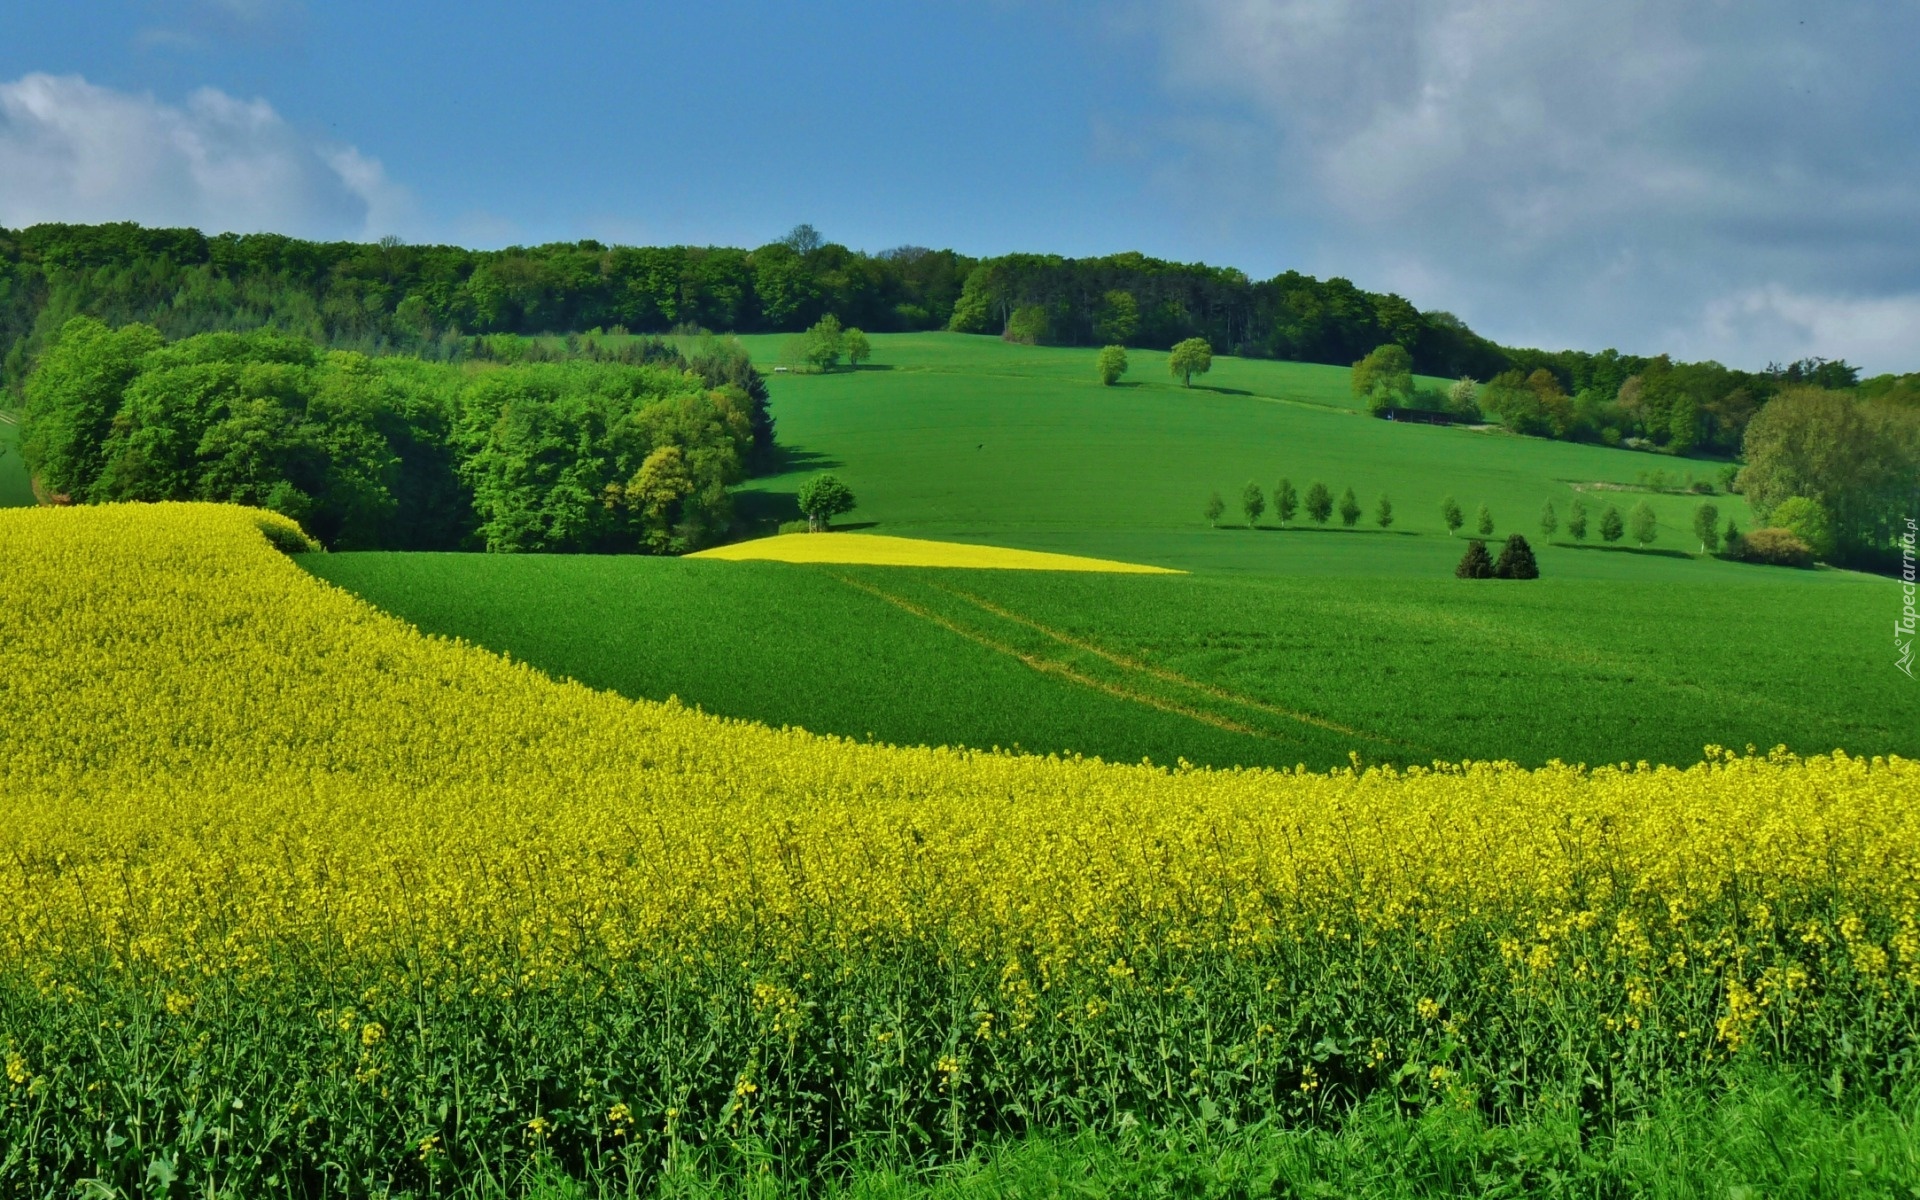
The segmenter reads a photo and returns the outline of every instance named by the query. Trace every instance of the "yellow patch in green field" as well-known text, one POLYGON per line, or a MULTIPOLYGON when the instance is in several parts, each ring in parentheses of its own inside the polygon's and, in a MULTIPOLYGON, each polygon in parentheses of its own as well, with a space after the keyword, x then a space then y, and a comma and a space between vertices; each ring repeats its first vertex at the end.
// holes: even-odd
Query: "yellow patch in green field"
POLYGON ((1185 573, 1167 568, 1103 559, 971 544, 867 534, 826 532, 790 534, 726 545, 693 554, 687 557, 735 560, 766 560, 799 563, 880 565, 1131 573, 1185 573))

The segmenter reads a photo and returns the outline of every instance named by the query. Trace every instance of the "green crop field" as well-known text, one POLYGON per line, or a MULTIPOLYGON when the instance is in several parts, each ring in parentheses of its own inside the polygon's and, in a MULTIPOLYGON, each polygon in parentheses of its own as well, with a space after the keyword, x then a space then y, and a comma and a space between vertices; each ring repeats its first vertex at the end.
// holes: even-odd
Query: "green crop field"
MULTIPOLYGON (((825 467, 845 477, 861 500, 848 524, 882 532, 1094 555, 1178 567, 1193 574, 1153 577, 581 557, 367 554, 308 557, 309 569, 430 630, 497 648, 552 672, 637 697, 677 697, 717 713, 890 742, 1014 747, 1131 760, 1280 766, 1474 759, 1695 762, 1706 744, 1920 753, 1920 702, 1882 661, 1891 593, 1884 581, 1843 571, 1791 572, 1697 557, 1687 531, 1697 497, 1636 490, 1642 472, 1715 474, 1715 465, 1468 429, 1396 425, 1357 412, 1340 368, 1225 358, 1192 390, 1167 377, 1162 354, 1132 351, 1134 387, 1099 387, 1087 351, 1013 346, 991 338, 928 334, 874 338, 879 365, 854 372, 769 374, 775 412, 792 469, 743 488, 746 510, 788 516, 799 481, 825 467), (1283 473, 1302 491, 1314 480, 1355 491, 1367 511, 1359 526, 1246 527, 1235 511, 1215 530, 1200 515, 1209 491, 1236 500, 1248 478, 1269 489, 1283 473), (1463 540, 1446 534, 1438 505, 1446 494, 1533 538, 1545 578, 1533 583, 1452 579, 1463 540), (1664 520, 1651 548, 1540 538, 1537 513, 1550 498, 1563 518, 1580 484, 1592 510, 1649 499, 1664 520), (1396 523, 1383 532, 1370 519, 1378 493, 1394 497, 1396 523)), ((759 360, 777 362, 781 338, 745 339, 759 360)), ((1750 516, 1737 495, 1710 498, 1743 526, 1750 516)))
POLYGON ((1736 589, 1698 580, 1658 588, 1584 580, 1529 583, 1211 574, 1151 576, 681 561, 631 557, 360 554, 306 556, 307 568, 430 631, 482 643, 554 673, 638 698, 678 698, 717 713, 896 743, 962 744, 1213 765, 1338 766, 1354 751, 1373 762, 1511 758, 1522 762, 1695 761, 1706 744, 1920 754, 1920 703, 1880 658, 1884 584, 1854 576, 1758 579, 1736 589))

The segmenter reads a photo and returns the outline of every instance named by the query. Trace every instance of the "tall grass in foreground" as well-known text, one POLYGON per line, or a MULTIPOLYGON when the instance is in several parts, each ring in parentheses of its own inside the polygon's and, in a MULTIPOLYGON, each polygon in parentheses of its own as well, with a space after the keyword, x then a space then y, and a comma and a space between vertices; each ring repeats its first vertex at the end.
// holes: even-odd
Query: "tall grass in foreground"
POLYGON ((95 1183, 136 1193, 233 1196, 459 1192, 540 1166, 639 1194, 705 1171, 795 1181, 881 1163, 964 1162, 989 1143, 1089 1129, 1244 1130, 1231 1145, 1338 1148, 1417 1128, 1594 1150, 1736 1071, 1773 1063, 1848 1096, 1908 1099, 1920 1037, 1920 766, 1903 760, 1718 754, 1690 770, 1471 765, 1408 771, 1208 772, 851 744, 592 693, 461 645, 426 639, 288 564, 244 509, 166 506, 0 514, 0 610, 21 617, 0 642, 0 1192, 60 1196, 95 1183))
MULTIPOLYGON (((650 1194, 665 1198, 830 1196, 847 1200, 970 1200, 1007 1197, 1336 1197, 1389 1200, 1447 1196, 1713 1198, 1913 1197, 1920 1194, 1920 1096, 1909 1086, 1891 1098, 1833 1096, 1817 1078, 1774 1071, 1741 1069, 1717 1086, 1675 1088, 1638 1115, 1601 1131, 1587 1127, 1573 1114, 1541 1106, 1514 1123, 1494 1124, 1477 1112, 1442 1106, 1409 1116, 1373 1101, 1329 1128, 1292 1128, 1265 1123, 1247 1128, 1197 1120, 1163 1128, 1036 1137, 990 1149, 957 1163, 925 1168, 864 1162, 843 1173, 796 1179, 765 1172, 750 1153, 704 1155, 655 1181, 650 1194)), ((474 1199, 598 1200, 630 1194, 604 1180, 575 1180, 545 1164, 533 1164, 518 1179, 481 1182, 472 1189, 474 1199)))

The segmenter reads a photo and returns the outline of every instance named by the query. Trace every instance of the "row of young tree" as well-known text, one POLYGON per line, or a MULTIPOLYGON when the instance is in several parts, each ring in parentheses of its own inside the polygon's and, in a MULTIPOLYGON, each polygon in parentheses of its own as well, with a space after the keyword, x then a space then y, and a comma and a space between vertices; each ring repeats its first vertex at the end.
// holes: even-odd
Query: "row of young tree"
MULTIPOLYGON (((1738 560, 1805 566, 1833 555, 1832 520, 1817 502, 1798 496, 1775 507, 1773 525, 1744 535, 1731 519, 1722 528, 1717 504, 1702 502, 1693 515, 1693 531, 1702 552, 1738 560)), ((1574 497, 1563 520, 1554 502, 1546 501, 1537 520, 1543 538, 1550 543, 1562 531, 1578 545, 1593 536, 1610 546, 1630 537, 1643 550, 1659 540, 1660 525, 1657 513, 1644 498, 1624 513, 1615 504, 1603 504, 1596 516, 1583 496, 1574 497)), ((1488 504, 1477 506, 1469 548, 1456 573, 1463 578, 1538 578, 1538 567, 1531 545, 1518 532, 1509 535, 1498 562, 1488 554, 1485 543, 1495 535, 1497 523, 1488 504)), ((1337 511, 1343 527, 1356 528, 1365 512, 1353 488, 1347 487, 1337 501, 1327 485, 1316 480, 1303 495, 1285 477, 1273 488, 1271 510, 1283 529, 1303 510, 1316 525, 1326 526, 1337 511)), ((1248 529, 1257 529, 1269 508, 1268 496, 1257 483, 1249 482, 1240 493, 1239 508, 1248 529)), ((1467 515, 1454 496, 1442 499, 1439 516, 1450 537, 1466 526, 1467 515)), ((1384 531, 1396 522, 1391 497, 1381 494, 1376 501, 1371 522, 1384 531)), ((1202 513, 1215 529, 1227 512, 1227 503, 1217 491, 1209 496, 1202 513)))
POLYGON ((731 525, 728 487, 771 448, 772 425, 764 410, 764 394, 732 381, 752 374, 739 347, 715 341, 694 355, 639 363, 574 362, 455 365, 321 349, 308 339, 268 330, 198 335, 173 342, 143 323, 112 329, 89 317, 68 322, 25 381, 21 452, 43 498, 58 503, 212 500, 266 507, 293 517, 329 547, 350 548, 683 552, 718 539, 731 525))
MULTIPOLYGON (((1348 486, 1336 502, 1331 490, 1321 481, 1314 481, 1303 495, 1289 478, 1281 478, 1272 491, 1272 511, 1281 528, 1288 528, 1303 508, 1306 516, 1317 525, 1326 526, 1337 511, 1344 527, 1355 528, 1365 512, 1353 488, 1348 486)), ((1268 510, 1268 497, 1256 482, 1248 482, 1240 494, 1240 508, 1249 529, 1259 528, 1260 519, 1268 510)), ((1390 528, 1395 520, 1393 504, 1389 496, 1381 494, 1376 500, 1371 519, 1382 531, 1390 528)), ((1211 527, 1216 528, 1227 510, 1226 502, 1217 491, 1208 497, 1203 512, 1211 527)))

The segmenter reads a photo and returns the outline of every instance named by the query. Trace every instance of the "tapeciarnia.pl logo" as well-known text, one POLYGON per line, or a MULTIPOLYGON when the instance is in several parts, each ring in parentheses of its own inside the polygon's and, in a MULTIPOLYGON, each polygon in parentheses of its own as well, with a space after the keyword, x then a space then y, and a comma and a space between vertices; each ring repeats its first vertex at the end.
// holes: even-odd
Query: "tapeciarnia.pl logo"
POLYGON ((1902 555, 1901 585, 1902 589, 1902 610, 1895 623, 1896 667, 1913 679, 1914 651, 1916 628, 1916 520, 1908 517, 1905 531, 1900 540, 1902 555))

